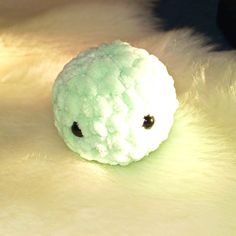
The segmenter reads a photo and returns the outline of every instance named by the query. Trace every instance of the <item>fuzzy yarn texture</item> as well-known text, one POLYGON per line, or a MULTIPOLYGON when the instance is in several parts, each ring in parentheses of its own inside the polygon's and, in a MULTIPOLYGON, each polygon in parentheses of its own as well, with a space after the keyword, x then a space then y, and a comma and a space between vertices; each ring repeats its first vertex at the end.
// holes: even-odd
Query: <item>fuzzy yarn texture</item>
POLYGON ((146 50, 133 47, 127 43, 116 41, 110 44, 103 44, 96 48, 89 49, 79 55, 67 64, 59 75, 55 83, 53 93, 53 101, 55 116, 55 124, 58 129, 61 136, 69 147, 86 159, 91 160, 95 160, 102 163, 126 165, 133 161, 139 160, 157 148, 163 140, 166 140, 173 123, 173 115, 178 106, 173 79, 168 73, 166 67, 154 55, 150 55, 146 50), (73 133, 73 129, 80 130, 79 136, 73 133), (145 122, 150 122, 150 125, 145 125, 145 122), (75 127, 74 121, 78 127, 75 127))
MULTIPOLYGON (((208 43, 207 37, 188 28, 162 30, 163 21, 151 17, 148 0, 55 0, 47 1, 25 0, 20 1, 13 0, 0 2, 0 83, 0 236, 7 236, 95 236, 145 235, 186 236, 235 236, 236 200, 236 56, 235 51, 215 51, 214 45, 208 43), (168 69, 169 74, 173 77, 179 104, 168 139, 164 142, 148 157, 124 167, 105 165, 85 160, 69 149, 59 135, 54 125, 54 116, 52 108, 52 89, 55 79, 65 65, 80 52, 103 43, 109 43, 117 39, 129 43, 135 47, 144 49, 159 58, 168 69)), ((216 1, 191 0, 183 15, 178 10, 178 16, 174 19, 191 19, 190 5, 199 10, 197 15, 204 25, 212 23, 210 30, 214 30, 213 19, 210 18, 211 4, 216 1), (199 5, 204 4, 204 8, 199 5)), ((170 4, 170 15, 176 7, 170 4)), ((174 1, 164 0, 166 6, 174 1)), ((184 5, 179 6, 179 10, 183 9, 184 5)))

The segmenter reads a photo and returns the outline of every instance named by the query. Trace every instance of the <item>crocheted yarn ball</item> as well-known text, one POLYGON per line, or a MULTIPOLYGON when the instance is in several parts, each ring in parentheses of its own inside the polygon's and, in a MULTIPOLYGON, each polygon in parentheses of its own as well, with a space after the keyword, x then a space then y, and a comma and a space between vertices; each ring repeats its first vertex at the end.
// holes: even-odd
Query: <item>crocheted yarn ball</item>
POLYGON ((167 138, 173 123, 173 117, 178 105, 173 79, 168 73, 164 64, 155 56, 149 54, 146 50, 133 47, 127 43, 116 41, 110 44, 103 44, 98 47, 89 49, 81 53, 67 64, 59 75, 54 84, 53 89, 53 106, 55 117, 55 124, 61 136, 69 148, 87 160, 95 160, 102 163, 126 165, 134 161, 138 161, 156 149, 167 138))

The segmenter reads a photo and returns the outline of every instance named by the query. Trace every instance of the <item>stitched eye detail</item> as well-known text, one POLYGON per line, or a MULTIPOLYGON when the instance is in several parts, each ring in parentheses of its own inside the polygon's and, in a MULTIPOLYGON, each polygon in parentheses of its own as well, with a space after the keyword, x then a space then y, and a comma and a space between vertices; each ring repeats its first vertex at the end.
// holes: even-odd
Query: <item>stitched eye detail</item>
POLYGON ((154 116, 146 115, 148 116, 144 116, 144 119, 143 126, 145 129, 149 129, 152 128, 153 124, 154 126, 155 120, 154 116))
POLYGON ((81 129, 80 130, 79 126, 77 122, 73 122, 72 127, 71 125, 71 130, 74 135, 78 137, 83 137, 83 135, 81 129))

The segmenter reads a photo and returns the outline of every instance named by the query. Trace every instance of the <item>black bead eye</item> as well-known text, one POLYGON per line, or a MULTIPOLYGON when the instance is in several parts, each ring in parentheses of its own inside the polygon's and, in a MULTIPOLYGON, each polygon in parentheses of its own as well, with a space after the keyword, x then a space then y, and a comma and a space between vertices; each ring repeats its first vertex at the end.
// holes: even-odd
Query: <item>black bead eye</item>
POLYGON ((77 122, 73 122, 72 127, 71 125, 71 130, 74 135, 78 137, 83 137, 83 135, 81 129, 80 130, 79 126, 77 122))
POLYGON ((153 126, 155 122, 155 118, 153 116, 147 115, 148 116, 144 116, 144 119, 143 126, 145 129, 149 129, 153 126))

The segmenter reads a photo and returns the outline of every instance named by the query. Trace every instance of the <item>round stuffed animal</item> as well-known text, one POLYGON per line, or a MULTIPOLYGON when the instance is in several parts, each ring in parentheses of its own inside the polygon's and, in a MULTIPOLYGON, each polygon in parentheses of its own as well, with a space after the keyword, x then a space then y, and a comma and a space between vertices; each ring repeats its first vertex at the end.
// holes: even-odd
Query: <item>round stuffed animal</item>
POLYGON ((134 161, 138 161, 156 149, 167 137, 173 123, 173 116, 178 106, 173 78, 168 73, 166 67, 154 55, 150 55, 146 50, 133 47, 127 43, 116 41, 110 44, 103 44, 98 47, 89 49, 81 53, 67 64, 56 80, 53 87, 53 100, 55 119, 55 124, 60 134, 69 148, 87 160, 95 160, 102 163, 126 165, 134 161))

